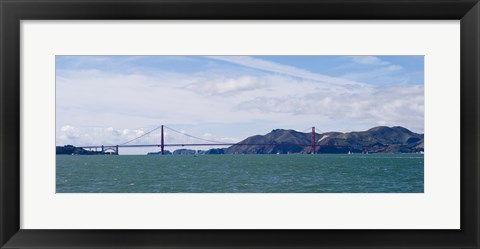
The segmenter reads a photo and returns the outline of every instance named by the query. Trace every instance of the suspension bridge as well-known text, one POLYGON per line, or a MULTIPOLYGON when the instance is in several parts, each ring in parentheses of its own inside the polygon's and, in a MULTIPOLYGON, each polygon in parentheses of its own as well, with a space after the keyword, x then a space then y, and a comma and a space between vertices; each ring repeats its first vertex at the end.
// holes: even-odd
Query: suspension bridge
POLYGON ((153 147, 160 147, 160 154, 165 155, 165 147, 179 147, 222 146, 233 146, 231 145, 240 146, 296 146, 311 147, 311 153, 315 154, 319 146, 316 142, 315 126, 311 128, 311 143, 302 144, 292 143, 240 143, 242 142, 233 143, 211 140, 188 134, 169 127, 164 125, 161 125, 139 136, 120 144, 112 145, 95 145, 77 146, 81 148, 98 151, 99 149, 102 153, 118 155, 120 148, 130 148, 153 147), (200 142, 174 143, 165 143, 165 130, 187 137, 200 142), (154 132, 160 132, 159 136, 154 132), (144 138, 151 138, 149 140, 144 138), (152 137, 155 141, 152 141, 152 137))

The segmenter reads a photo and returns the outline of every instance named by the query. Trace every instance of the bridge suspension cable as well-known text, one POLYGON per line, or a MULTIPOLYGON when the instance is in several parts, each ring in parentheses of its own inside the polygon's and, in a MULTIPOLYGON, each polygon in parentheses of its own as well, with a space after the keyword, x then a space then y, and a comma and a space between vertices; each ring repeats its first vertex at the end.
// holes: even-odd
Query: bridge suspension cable
POLYGON ((311 131, 311 127, 309 127, 301 132, 305 133, 310 132, 311 131))
MULTIPOLYGON (((310 133, 311 131, 311 127, 308 128, 302 131, 304 133, 310 133)), ((325 133, 321 130, 316 129, 316 131, 315 132, 320 134, 325 133)))
MULTIPOLYGON (((213 140, 211 140, 188 134, 166 126, 165 125, 161 125, 141 135, 126 142, 120 144, 114 145, 96 145, 82 146, 80 147, 89 149, 96 148, 101 148, 103 153, 107 149, 113 149, 117 155, 119 147, 160 147, 162 156, 164 153, 164 146, 172 146, 176 147, 188 145, 192 146, 196 146, 231 145, 259 145, 265 146, 269 145, 280 146, 278 145, 287 146, 312 146, 312 154, 316 154, 316 149, 319 145, 316 140, 315 133, 315 127, 312 127, 307 130, 311 130, 312 139, 310 144, 289 144, 273 142, 269 143, 244 143, 238 142, 234 143, 230 142, 224 142, 213 140), (203 141, 209 143, 176 143, 164 144, 164 128, 184 136, 203 141), (160 143, 156 142, 151 142, 140 144, 130 144, 130 143, 139 139, 147 136, 151 134, 161 128, 160 139, 161 139, 160 143)), ((152 139, 158 139, 158 137, 153 136, 152 139)))
POLYGON ((120 144, 121 145, 125 145, 139 139, 148 135, 157 130, 161 128, 161 126, 159 126, 153 129, 154 130, 149 131, 142 135, 128 141, 124 143, 120 144))
POLYGON ((212 140, 210 140, 202 138, 185 133, 174 129, 166 126, 163 127, 165 128, 172 131, 185 136, 196 139, 201 140, 207 142, 218 144, 224 144, 228 145, 232 143, 229 143, 223 142, 212 140))
MULTIPOLYGON (((228 145, 233 144, 230 142, 224 142, 220 141, 212 140, 207 139, 192 135, 188 134, 189 133, 182 132, 167 126, 165 126, 163 127, 171 131, 179 134, 184 136, 199 140, 206 142, 218 144, 223 144, 228 145)), ((157 127, 143 134, 142 135, 132 139, 118 145, 126 145, 131 143, 144 137, 149 135, 158 130, 162 127, 160 126, 157 127)), ((305 133, 311 130, 311 128, 308 128, 301 132, 305 132, 305 133)))

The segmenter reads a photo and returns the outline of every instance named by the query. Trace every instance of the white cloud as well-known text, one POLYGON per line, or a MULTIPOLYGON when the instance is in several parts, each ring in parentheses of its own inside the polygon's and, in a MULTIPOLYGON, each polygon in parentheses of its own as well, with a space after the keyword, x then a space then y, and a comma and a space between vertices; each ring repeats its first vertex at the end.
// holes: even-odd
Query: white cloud
POLYGON ((182 88, 201 94, 214 96, 219 95, 233 95, 245 91, 257 90, 266 86, 267 84, 264 80, 254 76, 245 75, 245 76, 226 78, 227 77, 210 78, 198 79, 182 88))
POLYGON ((349 58, 355 63, 363 65, 373 65, 378 66, 385 65, 389 65, 390 63, 386 61, 384 61, 379 58, 375 56, 350 56, 347 58, 349 58))
MULTIPOLYGON (((354 73, 349 73, 342 76, 342 77, 347 78, 353 80, 363 80, 368 81, 369 79, 373 79, 377 81, 380 77, 385 78, 386 78, 395 73, 396 73, 400 72, 403 68, 401 66, 397 65, 390 65, 386 66, 367 71, 360 72, 354 73)), ((397 83, 402 81, 406 77, 404 76, 400 76, 396 75, 395 78, 397 83)))
POLYGON ((257 112, 267 114, 280 113, 289 114, 293 116, 309 115, 324 116, 331 120, 343 120, 346 122, 358 121, 356 122, 370 122, 371 124, 392 125, 400 125, 423 132, 424 103, 424 89, 420 86, 394 86, 392 87, 379 87, 360 93, 353 91, 340 93, 319 91, 311 93, 306 93, 302 95, 289 95, 273 97, 269 96, 257 97, 251 100, 247 100, 238 104, 236 108, 250 112, 257 112))
POLYGON ((365 85, 361 83, 343 78, 332 77, 325 75, 311 72, 307 70, 291 66, 281 64, 265 60, 255 58, 247 56, 209 56, 208 58, 219 60, 236 64, 243 66, 266 71, 271 72, 292 76, 299 78, 317 81, 321 83, 335 85, 365 85))
POLYGON ((65 125, 60 128, 60 134, 57 134, 57 138, 58 137, 63 140, 68 141, 76 141, 80 138, 82 133, 76 127, 69 125, 65 125))
POLYGON ((75 127, 68 125, 61 127, 61 131, 67 133, 75 133, 77 129, 75 127))

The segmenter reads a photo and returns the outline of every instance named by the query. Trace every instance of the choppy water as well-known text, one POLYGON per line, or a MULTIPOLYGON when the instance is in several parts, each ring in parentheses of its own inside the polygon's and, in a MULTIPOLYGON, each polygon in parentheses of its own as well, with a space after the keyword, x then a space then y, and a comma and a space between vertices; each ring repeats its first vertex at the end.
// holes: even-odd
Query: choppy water
POLYGON ((424 159, 422 154, 411 154, 327 155, 318 155, 201 155, 197 157, 191 156, 149 156, 143 155, 97 156, 81 156, 57 155, 56 176, 56 193, 405 193, 424 192, 424 159))

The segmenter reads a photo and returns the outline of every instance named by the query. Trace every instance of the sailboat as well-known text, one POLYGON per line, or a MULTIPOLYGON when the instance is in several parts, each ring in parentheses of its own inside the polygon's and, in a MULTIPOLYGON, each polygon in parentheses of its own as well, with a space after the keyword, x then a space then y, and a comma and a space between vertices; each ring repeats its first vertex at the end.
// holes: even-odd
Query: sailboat
POLYGON ((195 147, 194 157, 197 157, 198 155, 198 151, 195 147))

